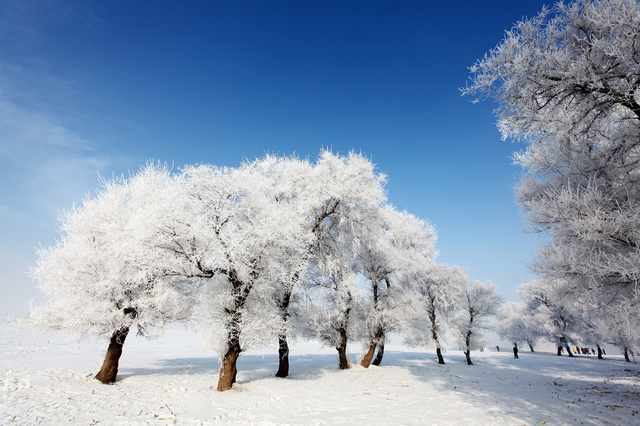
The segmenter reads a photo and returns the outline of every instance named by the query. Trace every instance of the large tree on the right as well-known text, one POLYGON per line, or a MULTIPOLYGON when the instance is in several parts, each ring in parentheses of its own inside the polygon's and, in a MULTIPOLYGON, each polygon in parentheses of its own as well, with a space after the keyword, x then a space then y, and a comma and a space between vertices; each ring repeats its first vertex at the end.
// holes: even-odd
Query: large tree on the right
POLYGON ((640 169, 640 4, 635 0, 600 0, 560 3, 550 9, 545 8, 534 18, 518 22, 506 35, 502 42, 471 67, 471 81, 462 92, 478 99, 489 97, 498 101, 498 125, 503 137, 524 141, 527 147, 515 156, 515 161, 526 170, 516 190, 519 202, 532 228, 550 234, 550 242, 542 248, 534 265, 536 272, 561 284, 565 296, 607 319, 605 329, 599 331, 604 336, 612 326, 636 341, 640 333, 640 169))

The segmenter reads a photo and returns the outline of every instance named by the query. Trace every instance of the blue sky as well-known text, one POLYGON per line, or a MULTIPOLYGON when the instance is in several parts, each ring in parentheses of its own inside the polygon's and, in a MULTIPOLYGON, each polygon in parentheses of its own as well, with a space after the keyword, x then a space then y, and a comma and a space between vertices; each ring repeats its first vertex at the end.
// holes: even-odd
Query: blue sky
POLYGON ((55 244, 58 214, 98 186, 98 176, 121 175, 152 158, 180 165, 201 162, 232 166, 270 152, 314 158, 323 146, 344 154, 352 150, 366 153, 390 179, 387 188, 390 202, 433 223, 438 231, 439 261, 465 267, 472 279, 495 281, 505 299, 516 300, 515 287, 534 278, 526 268, 539 244, 539 236, 524 233, 526 225, 514 203, 513 187, 521 170, 512 165, 511 155, 523 146, 499 139, 491 100, 474 105, 458 91, 468 81, 468 67, 497 44, 516 21, 538 13, 545 1, 242 1, 57 1, 5 0, 0 3, 0 253, 1 315, 26 314, 28 301, 42 298, 26 273, 36 262, 35 247, 55 244))

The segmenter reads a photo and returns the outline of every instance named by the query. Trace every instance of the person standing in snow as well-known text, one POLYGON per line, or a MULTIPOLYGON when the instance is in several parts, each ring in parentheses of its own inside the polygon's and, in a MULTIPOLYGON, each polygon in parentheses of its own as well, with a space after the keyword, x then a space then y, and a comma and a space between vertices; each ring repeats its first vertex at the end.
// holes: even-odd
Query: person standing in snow
POLYGON ((513 351, 514 355, 514 359, 519 359, 518 353, 518 349, 517 344, 518 343, 514 344, 513 351))

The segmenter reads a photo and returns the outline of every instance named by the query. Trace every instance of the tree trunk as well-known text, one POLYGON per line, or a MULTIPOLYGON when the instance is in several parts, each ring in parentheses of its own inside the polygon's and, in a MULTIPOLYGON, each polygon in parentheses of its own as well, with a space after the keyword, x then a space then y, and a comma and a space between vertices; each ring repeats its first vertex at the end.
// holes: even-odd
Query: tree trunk
MULTIPOLYGON (((279 335, 279 348, 278 352, 279 356, 279 366, 275 377, 285 378, 289 375, 289 349, 286 334, 279 335)), ((282 300, 279 304, 283 321, 286 324, 289 318, 289 309, 292 291, 289 287, 284 295, 282 300)))
POLYGON ((367 352, 361 362, 361 366, 368 368, 370 365, 372 360, 378 343, 384 334, 383 330, 379 327, 378 329, 372 338, 370 342, 369 348, 367 352))
POLYGON ((625 360, 625 361, 630 363, 631 362, 629 357, 628 348, 626 347, 625 346, 623 352, 625 360))
MULTIPOLYGON (((369 348, 361 361, 360 365, 365 368, 369 367, 373 358, 377 344, 383 334, 382 327, 378 325, 374 334, 370 340, 369 348)), ((373 305, 375 311, 378 312, 379 308, 378 284, 376 281, 372 281, 372 291, 374 304, 373 305)))
POLYGON ((473 364, 470 357, 470 350, 465 350, 464 352, 467 362, 468 365, 473 365, 473 364))
MULTIPOLYGON (((379 341, 378 342, 378 350, 375 358, 372 363, 372 364, 376 366, 380 366, 381 363, 384 355, 385 339, 385 333, 383 332, 381 337, 379 341)), ((387 290, 389 289, 391 285, 389 280, 386 278, 384 279, 386 284, 387 290)))
POLYGON ((231 388, 236 381, 237 371, 236 363, 239 356, 240 356, 241 350, 239 342, 237 338, 234 338, 230 340, 227 352, 224 356, 222 366, 220 370, 217 391, 225 391, 231 388))
POLYGON ((378 351, 374 360, 373 360, 372 364, 376 366, 380 366, 381 363, 384 355, 385 342, 384 337, 381 340, 378 345, 378 351))
POLYGON ((566 344, 565 348, 567 352, 569 357, 574 357, 573 352, 572 354, 571 348, 567 345, 566 344))
POLYGON ((118 371, 119 361, 122 354, 122 349, 129 330, 128 326, 121 329, 114 332, 110 340, 110 342, 102 367, 95 377, 95 378, 103 383, 108 384, 115 382, 118 371))
POLYGON ((338 352, 339 358, 339 369, 348 369, 350 366, 346 351, 347 341, 347 333, 346 328, 342 327, 338 329, 340 336, 340 345, 336 348, 338 352))
MULTIPOLYGON (((436 317, 435 308, 430 308, 429 312, 429 316, 431 323, 431 328, 432 338, 436 345, 436 353, 438 360, 438 364, 445 364, 440 345, 439 336, 439 330, 438 330, 436 317)), ((431 296, 431 306, 434 306, 434 302, 435 296, 431 296)))
POLYGON ((596 346, 597 346, 597 353, 598 359, 603 359, 601 347, 600 347, 598 343, 596 346))
POLYGON ((436 353, 438 360, 438 364, 445 364, 445 363, 440 346, 437 346, 436 349, 436 353))
MULTIPOLYGON (((219 373, 219 378, 217 387, 217 391, 225 391, 231 388, 236 381, 237 371, 237 360, 242 351, 240 343, 242 316, 242 310, 253 286, 253 282, 245 283, 237 279, 237 272, 233 269, 227 273, 227 277, 232 285, 234 298, 232 307, 225 308, 225 313, 229 316, 226 324, 227 332, 227 350, 222 360, 222 366, 219 373)), ((257 278, 257 275, 252 278, 257 278)))
POLYGON ((240 343, 240 335, 241 309, 248 293, 245 288, 245 293, 241 294, 238 290, 234 303, 233 310, 227 308, 227 313, 231 316, 227 325, 227 350, 222 360, 222 365, 219 374, 219 378, 217 387, 217 391, 225 391, 231 388, 236 381, 237 371, 237 360, 242 351, 240 343))
POLYGON ((567 341, 566 336, 562 335, 558 340, 558 355, 561 355, 562 349, 563 348, 567 350, 567 353, 569 357, 574 357, 574 356, 569 345, 567 341))
POLYGON ((473 316, 471 316, 470 320, 470 324, 469 328, 466 333, 465 340, 465 348, 464 352, 467 362, 468 365, 474 365, 471 361, 470 354, 470 338, 472 334, 471 328, 471 324, 473 321, 473 316))
POLYGON ((279 351, 278 349, 279 357, 279 367, 275 377, 285 378, 289 375, 289 349, 287 340, 285 335, 281 335, 279 338, 279 351))
POLYGON ((334 328, 338 333, 340 338, 340 343, 338 347, 336 347, 339 357, 339 369, 348 369, 350 366, 349 360, 347 356, 347 343, 348 339, 347 330, 351 310, 352 296, 350 292, 347 292, 346 307, 343 313, 342 323, 338 326, 334 328))
POLYGON ((370 343, 369 348, 367 351, 360 364, 361 364, 362 367, 367 368, 369 367, 373 358, 377 344, 373 339, 370 343))
POLYGON ((530 353, 531 352, 533 353, 534 351, 535 353, 534 348, 531 341, 527 340, 527 343, 530 349, 530 353))

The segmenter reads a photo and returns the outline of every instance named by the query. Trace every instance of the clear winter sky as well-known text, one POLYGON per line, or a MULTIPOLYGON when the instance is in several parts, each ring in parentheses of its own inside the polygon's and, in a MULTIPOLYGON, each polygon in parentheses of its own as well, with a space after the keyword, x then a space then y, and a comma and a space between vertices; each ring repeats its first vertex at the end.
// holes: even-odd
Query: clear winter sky
POLYGON ((495 106, 490 100, 475 106, 458 92, 468 79, 468 67, 497 44, 517 20, 538 13, 545 0, 388 1, 114 1, 63 1, 0 0, 0 295, 0 316, 26 314, 29 299, 42 300, 27 272, 36 262, 35 247, 55 244, 58 214, 98 186, 98 175, 109 177, 135 170, 150 158, 176 165, 202 162, 232 166, 269 152, 315 158, 322 146, 344 154, 351 150, 365 153, 389 177, 388 194, 391 203, 433 223, 438 231, 439 262, 464 266, 472 279, 492 280, 506 300, 518 300, 514 287, 533 279, 525 264, 531 261, 540 237, 524 232, 526 225, 514 203, 513 187, 521 170, 512 164, 511 155, 523 146, 500 139, 492 112, 495 106))

